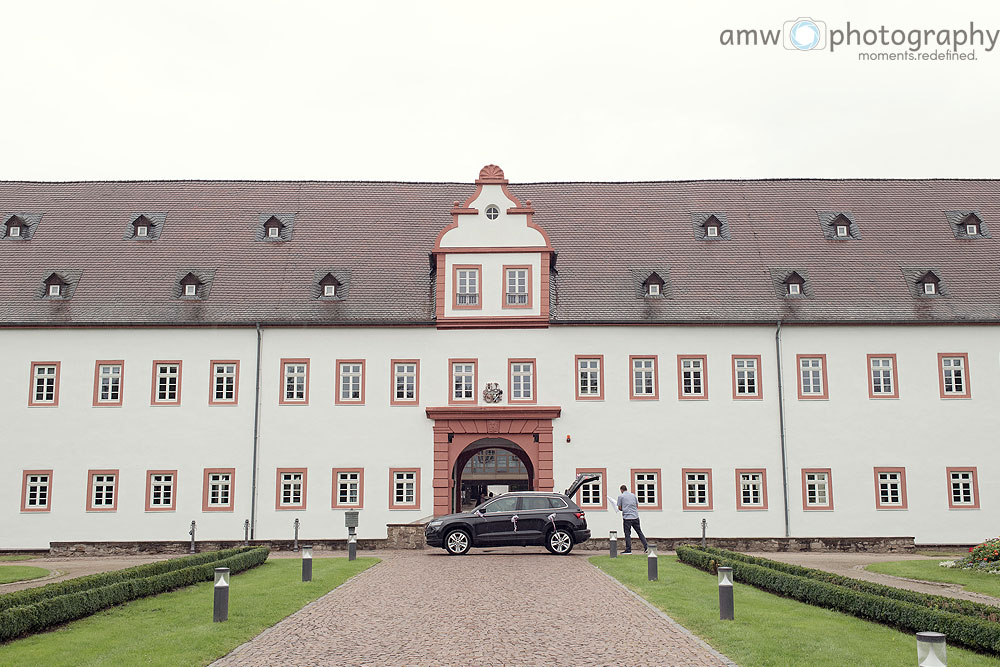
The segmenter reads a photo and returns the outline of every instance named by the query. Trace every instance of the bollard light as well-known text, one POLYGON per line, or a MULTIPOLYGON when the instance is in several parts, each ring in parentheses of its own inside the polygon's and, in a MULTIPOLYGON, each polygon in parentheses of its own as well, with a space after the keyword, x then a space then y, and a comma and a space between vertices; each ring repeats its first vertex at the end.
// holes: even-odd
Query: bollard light
POLYGON ((348 529, 348 559, 352 561, 356 559, 357 542, 356 529, 359 524, 359 511, 345 511, 345 525, 348 529))
POLYGON ((610 531, 609 542, 609 549, 611 558, 617 558, 617 531, 610 531))
POLYGON ((244 523, 244 545, 249 545, 249 534, 250 522, 247 518, 244 523))
POLYGON ((658 563, 656 551, 656 547, 653 545, 649 545, 649 553, 647 559, 647 572, 649 581, 658 581, 658 563))
POLYGON ((919 632, 916 634, 917 640, 917 654, 919 667, 946 667, 947 663, 946 648, 946 635, 936 632, 919 632))
POLYGON ((348 543, 348 557, 349 561, 356 560, 357 546, 357 539, 356 535, 352 532, 349 536, 348 543))
POLYGON ((732 567, 718 567, 719 600, 720 610, 720 620, 734 620, 734 607, 733 588, 732 567))
POLYGON ((190 538, 190 542, 189 553, 194 554, 195 552, 195 544, 196 522, 192 519, 190 526, 189 534, 191 539, 190 538))
POLYGON ((707 528, 707 519, 703 518, 701 522, 702 533, 701 542, 701 548, 705 548, 707 544, 706 538, 707 528))
POLYGON ((228 620, 230 576, 230 568, 214 568, 215 579, 214 588, 213 622, 223 622, 228 620))
POLYGON ((312 580, 312 545, 303 545, 301 549, 302 559, 302 582, 308 582, 312 580))
POLYGON ((293 545, 293 552, 297 551, 299 550, 298 541, 298 537, 300 522, 298 518, 296 518, 293 523, 294 534, 293 545))

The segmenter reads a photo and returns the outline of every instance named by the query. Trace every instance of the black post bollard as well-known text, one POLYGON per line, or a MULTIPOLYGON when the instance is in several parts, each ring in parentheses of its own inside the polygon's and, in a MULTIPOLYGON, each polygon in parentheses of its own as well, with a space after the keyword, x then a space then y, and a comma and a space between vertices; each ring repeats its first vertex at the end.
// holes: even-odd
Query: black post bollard
POLYGON ((298 518, 296 518, 293 523, 294 534, 293 545, 293 552, 297 552, 299 550, 298 543, 298 537, 300 522, 298 518))
POLYGON ((707 520, 703 518, 701 524, 702 530, 701 547, 704 548, 706 547, 706 538, 707 524, 707 520))
POLYGON ((658 581, 658 564, 657 560, 656 547, 650 544, 649 549, 649 553, 647 558, 648 580, 651 581, 658 581))
POLYGON ((610 531, 609 546, 610 558, 617 558, 618 551, 617 550, 617 531, 610 531))
POLYGON ((229 600, 229 588, 230 568, 215 568, 214 602, 213 607, 213 622, 223 622, 228 620, 229 600))
POLYGON ((244 545, 249 545, 249 534, 250 522, 247 518, 244 523, 244 545))
POLYGON ((302 545, 302 582, 308 582, 312 580, 312 545, 302 545))
POLYGON ((734 620, 734 601, 733 592, 732 567, 718 567, 719 596, 720 616, 720 620, 734 620))
POLYGON ((192 519, 190 526, 189 534, 190 536, 190 542, 189 553, 194 554, 195 552, 195 542, 196 522, 192 519))

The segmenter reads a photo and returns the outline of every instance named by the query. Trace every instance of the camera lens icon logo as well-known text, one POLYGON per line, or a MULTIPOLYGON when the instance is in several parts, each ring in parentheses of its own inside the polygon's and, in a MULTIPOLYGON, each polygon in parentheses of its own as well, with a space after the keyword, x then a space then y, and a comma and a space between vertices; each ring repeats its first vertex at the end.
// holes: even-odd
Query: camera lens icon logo
POLYGON ((826 45, 826 38, 827 30, 825 22, 817 21, 807 17, 800 17, 792 21, 785 21, 783 27, 784 48, 791 50, 807 51, 814 50, 822 50, 826 45))

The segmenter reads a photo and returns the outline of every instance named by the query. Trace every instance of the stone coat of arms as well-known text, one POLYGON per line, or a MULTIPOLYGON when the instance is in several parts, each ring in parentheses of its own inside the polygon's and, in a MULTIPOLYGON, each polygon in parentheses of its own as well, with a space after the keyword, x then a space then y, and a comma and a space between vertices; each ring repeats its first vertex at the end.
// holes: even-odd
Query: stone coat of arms
POLYGON ((503 390, 500 389, 498 383, 487 383, 483 393, 483 398, 486 403, 498 403, 501 401, 503 394, 503 390))

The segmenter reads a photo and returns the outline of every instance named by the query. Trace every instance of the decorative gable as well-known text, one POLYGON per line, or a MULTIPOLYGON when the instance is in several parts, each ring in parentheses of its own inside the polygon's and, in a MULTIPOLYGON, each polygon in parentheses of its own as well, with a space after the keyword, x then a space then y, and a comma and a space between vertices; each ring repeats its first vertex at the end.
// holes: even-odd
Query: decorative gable
POLYGON ((41 287, 36 296, 41 299, 50 300, 66 300, 72 298, 82 275, 82 270, 66 269, 58 269, 45 272, 41 287))
POLYGON ((713 241, 718 240, 731 240, 731 234, 727 216, 725 213, 719 213, 704 212, 691 214, 694 233, 697 240, 713 241))
POLYGON ((214 280, 215 270, 195 269, 196 270, 182 271, 178 272, 175 290, 175 297, 184 300, 203 300, 207 298, 214 280))
POLYGON ((831 240, 861 240, 860 230, 853 214, 849 212, 829 211, 820 211, 818 215, 824 237, 831 240))
POLYGON ((255 237, 257 241, 275 242, 290 241, 292 237, 294 222, 296 215, 295 213, 261 213, 258 218, 258 224, 255 237))
POLYGON ((4 213, 0 215, 0 220, 3 220, 1 232, 2 232, 2 240, 19 241, 32 239, 43 214, 21 213, 4 213))
POLYGON ((149 212, 139 212, 130 215, 129 222, 123 238, 126 240, 159 240, 167 215, 164 211, 159 213, 149 212))
POLYGON ((967 211, 946 211, 945 213, 955 238, 962 239, 991 238, 987 225, 978 211, 965 210, 967 211))

